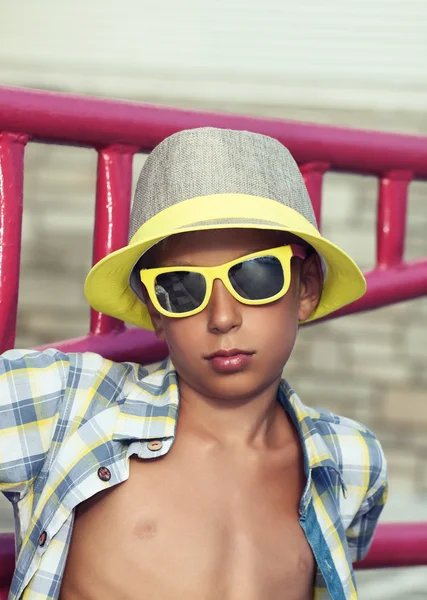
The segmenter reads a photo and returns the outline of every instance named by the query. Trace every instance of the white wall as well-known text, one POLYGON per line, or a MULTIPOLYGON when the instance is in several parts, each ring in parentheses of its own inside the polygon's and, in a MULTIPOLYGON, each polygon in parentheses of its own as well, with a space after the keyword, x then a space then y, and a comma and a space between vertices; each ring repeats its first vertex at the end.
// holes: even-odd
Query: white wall
POLYGON ((179 0, 108 0, 15 0, 2 3, 0 28, 0 78, 5 83, 13 85, 41 85, 69 90, 127 96, 155 95, 166 98, 203 98, 240 101, 249 97, 261 103, 289 103, 360 108, 403 108, 423 111, 427 101, 427 2, 423 0, 309 0, 305 2, 290 0, 179 0))

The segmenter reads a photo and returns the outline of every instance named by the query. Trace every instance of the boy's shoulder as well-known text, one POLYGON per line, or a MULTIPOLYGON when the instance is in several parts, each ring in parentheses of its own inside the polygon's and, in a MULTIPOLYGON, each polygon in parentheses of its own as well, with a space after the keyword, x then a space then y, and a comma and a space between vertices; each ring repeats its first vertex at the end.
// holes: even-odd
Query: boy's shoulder
POLYGON ((359 435, 368 438, 376 439, 375 434, 366 426, 360 422, 355 420, 338 414, 323 408, 309 406, 303 403, 300 397, 284 378, 282 379, 281 386, 287 399, 293 407, 300 421, 308 421, 318 432, 324 436, 330 435, 333 430, 338 435, 346 436, 359 435))
POLYGON ((312 410, 315 412, 314 420, 316 427, 330 451, 335 457, 338 464, 342 463, 346 461, 360 464, 365 467, 369 465, 371 469, 376 472, 382 469, 385 464, 385 459, 381 444, 374 432, 364 424, 360 422, 344 416, 339 415, 325 409, 317 408, 312 410))
POLYGON ((340 473, 343 479, 349 483, 353 480, 362 478, 366 481, 368 489, 372 487, 378 479, 386 479, 386 460, 380 443, 373 431, 363 424, 357 421, 322 408, 316 408, 305 405, 296 393, 285 380, 282 380, 282 387, 289 404, 293 410, 304 438, 311 466, 325 466, 334 468, 340 473))
POLYGON ((327 433, 328 431, 333 430, 339 435, 346 436, 350 435, 355 436, 361 435, 366 439, 377 439, 373 431, 364 424, 351 418, 344 416, 320 407, 314 407, 309 409, 311 412, 311 416, 319 431, 327 433))
POLYGON ((41 349, 10 349, 1 354, 1 363, 3 371, 16 371, 24 369, 34 369, 34 375, 39 370, 61 370, 66 377, 70 371, 73 373, 77 372, 88 377, 105 374, 107 376, 123 380, 123 375, 141 381, 152 373, 160 368, 162 363, 158 362, 145 366, 131 362, 120 362, 109 359, 96 352, 67 352, 53 347, 41 349))
POLYGON ((87 406, 87 399, 90 395, 90 414, 94 415, 115 403, 123 404, 127 397, 142 399, 148 404, 158 396, 157 387, 161 387, 169 382, 165 369, 161 370, 161 363, 144 366, 130 362, 116 362, 93 352, 65 352, 59 349, 50 348, 46 349, 14 349, 4 352, 0 357, 0 384, 13 391, 13 396, 16 401, 31 401, 35 404, 44 398, 55 400, 58 410, 67 412, 70 400, 78 411, 79 401, 83 406, 87 406))

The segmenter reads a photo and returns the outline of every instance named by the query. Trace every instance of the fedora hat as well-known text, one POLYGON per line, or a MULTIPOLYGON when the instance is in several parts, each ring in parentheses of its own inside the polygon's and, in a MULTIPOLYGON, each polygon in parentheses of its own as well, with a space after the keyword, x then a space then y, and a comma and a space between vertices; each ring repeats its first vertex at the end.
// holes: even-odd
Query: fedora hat
POLYGON ((364 294, 366 287, 364 276, 353 260, 342 250, 320 234, 305 183, 298 167, 288 149, 275 139, 246 131, 227 130, 208 127, 181 131, 165 139, 149 155, 143 167, 136 187, 130 222, 130 237, 128 245, 112 253, 92 267, 85 282, 85 294, 90 305, 98 311, 146 329, 153 329, 147 308, 137 293, 137 287, 141 285, 134 267, 144 253, 163 239, 181 233, 194 231, 233 228, 252 228, 281 231, 294 234, 312 246, 321 258, 324 274, 323 288, 319 304, 308 320, 318 319, 356 300, 364 294))

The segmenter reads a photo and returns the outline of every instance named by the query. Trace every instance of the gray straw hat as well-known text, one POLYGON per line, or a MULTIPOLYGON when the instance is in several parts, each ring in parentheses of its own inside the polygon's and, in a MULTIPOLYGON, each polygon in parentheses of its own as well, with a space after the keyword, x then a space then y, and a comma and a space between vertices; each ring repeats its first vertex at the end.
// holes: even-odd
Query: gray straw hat
POLYGON ((361 297, 366 289, 365 279, 357 266, 347 254, 322 236, 319 232, 310 199, 301 173, 289 150, 273 138, 249 132, 211 128, 200 128, 179 132, 167 138, 154 149, 143 166, 136 188, 131 216, 129 244, 103 259, 92 268, 86 280, 85 291, 89 303, 97 310, 146 329, 153 329, 146 307, 134 292, 130 284, 132 271, 139 258, 151 247, 166 237, 187 231, 230 228, 255 228, 293 233, 308 243, 319 253, 326 268, 326 272, 321 301, 309 320, 317 319, 361 297))

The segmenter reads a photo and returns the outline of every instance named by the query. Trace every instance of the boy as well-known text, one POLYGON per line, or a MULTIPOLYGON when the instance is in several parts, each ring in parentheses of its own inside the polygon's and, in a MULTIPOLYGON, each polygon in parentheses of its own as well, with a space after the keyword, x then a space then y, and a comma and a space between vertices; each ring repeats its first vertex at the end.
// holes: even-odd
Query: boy
POLYGON ((357 599, 352 562, 365 556, 385 500, 387 486, 385 460, 375 436, 361 425, 330 413, 305 407, 281 375, 292 350, 299 323, 317 319, 360 297, 365 291, 365 279, 350 257, 320 235, 299 169, 287 150, 274 139, 246 132, 204 128, 177 133, 160 144, 146 161, 137 186, 131 218, 131 243, 99 262, 88 275, 85 293, 92 307, 138 326, 151 329, 168 344, 170 358, 152 373, 134 363, 115 364, 93 354, 65 355, 54 350, 42 353, 10 351, 2 359, 0 482, 15 508, 18 558, 10 598, 77 600, 144 599, 262 600, 357 599))

